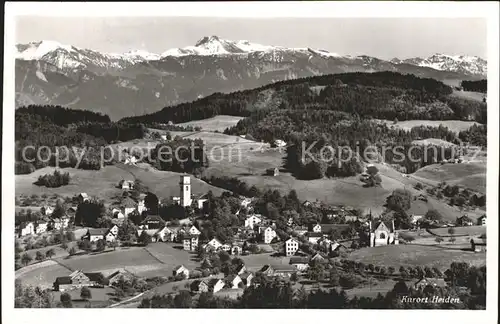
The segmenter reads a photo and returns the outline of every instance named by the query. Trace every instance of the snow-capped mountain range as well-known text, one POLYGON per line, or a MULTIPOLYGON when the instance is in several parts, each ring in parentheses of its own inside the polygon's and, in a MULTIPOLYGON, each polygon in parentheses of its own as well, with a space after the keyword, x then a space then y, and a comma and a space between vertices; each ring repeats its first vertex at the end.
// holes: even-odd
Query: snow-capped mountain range
POLYGON ((105 53, 50 41, 35 42, 16 45, 16 106, 31 104, 54 104, 100 111, 108 114, 114 119, 133 115, 153 112, 166 106, 197 99, 215 92, 227 92, 256 87, 283 80, 331 73, 391 71, 441 79, 485 78, 487 69, 487 60, 475 57, 436 54, 427 58, 395 59, 388 61, 365 55, 361 56, 339 55, 322 49, 296 48, 256 44, 245 40, 233 41, 211 36, 202 38, 192 46, 170 49, 160 54, 152 53, 142 50, 135 50, 124 53, 105 53))

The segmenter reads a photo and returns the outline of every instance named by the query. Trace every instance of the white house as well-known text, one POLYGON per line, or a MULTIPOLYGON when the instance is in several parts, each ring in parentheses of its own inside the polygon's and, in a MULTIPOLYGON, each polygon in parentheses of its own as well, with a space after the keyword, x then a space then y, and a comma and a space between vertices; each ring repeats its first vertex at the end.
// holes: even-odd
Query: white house
POLYGON ((274 143, 276 146, 277 147, 284 147, 288 144, 286 142, 280 139, 278 139, 274 141, 274 143))
POLYGON ((289 238, 285 243, 285 252, 286 256, 291 256, 295 254, 299 248, 299 242, 293 238, 289 238))
POLYGON ((121 219, 125 218, 125 216, 121 210, 117 208, 113 208, 111 214, 112 212, 113 218, 119 219, 121 219))
POLYGON ((106 242, 113 242, 117 239, 117 235, 113 234, 110 230, 108 230, 105 235, 104 238, 106 242))
POLYGON ((252 200, 253 199, 248 198, 244 198, 241 202, 241 207, 246 208, 251 204, 252 200))
POLYGON ((260 224, 262 221, 262 215, 258 214, 254 214, 247 216, 247 218, 245 220, 245 228, 253 229, 255 225, 260 224))
POLYGON ((50 222, 50 226, 54 229, 59 230, 65 228, 69 226, 69 218, 65 217, 61 218, 56 218, 51 220, 50 222))
POLYGON ((307 271, 309 267, 309 262, 308 258, 304 257, 291 257, 290 260, 289 264, 293 266, 299 271, 307 271))
POLYGON ((317 244, 319 240, 323 237, 323 234, 320 232, 310 232, 307 234, 308 240, 309 242, 313 244, 317 244))
POLYGON ((130 180, 121 180, 119 183, 119 187, 124 190, 132 190, 134 187, 134 181, 130 180))
POLYGON ((31 235, 35 233, 35 227, 33 222, 28 222, 26 223, 21 225, 19 229, 19 236, 31 235))
POLYGON ((264 231, 264 243, 269 244, 270 244, 277 235, 275 230, 272 227, 268 226, 264 231))
POLYGON ((189 277, 189 271, 185 266, 181 265, 178 265, 173 271, 173 275, 174 277, 178 275, 183 274, 187 280, 189 277))
POLYGON ((216 252, 219 248, 223 247, 222 246, 222 243, 218 240, 215 238, 214 238, 208 242, 207 245, 211 246, 216 252))
POLYGON ((38 221, 36 225, 35 231, 37 235, 38 234, 45 233, 47 231, 48 223, 49 222, 43 221, 38 221))
POLYGON ((143 199, 141 199, 138 201, 137 210, 138 211, 140 215, 141 214, 148 209, 146 207, 145 204, 145 203, 143 199))
POLYGON ((100 228, 96 229, 92 228, 89 228, 86 234, 82 236, 82 240, 89 240, 90 242, 94 242, 102 239, 103 241, 105 238, 106 233, 107 235, 107 230, 100 228))
POLYGON ((230 275, 225 279, 227 287, 233 289, 238 289, 240 284, 242 281, 241 277, 238 275, 230 275))
POLYGON ((54 210, 54 207, 48 206, 43 206, 40 210, 41 214, 47 216, 53 215, 52 214, 54 210))
POLYGON ((481 226, 486 226, 486 215, 484 215, 480 216, 477 220, 477 224, 481 226))
POLYGON ((321 233, 322 229, 321 225, 319 224, 314 224, 316 225, 312 226, 311 230, 313 231, 311 232, 317 233, 321 233))
POLYGON ((78 198, 79 203, 81 203, 85 202, 90 201, 90 198, 87 193, 80 193, 77 198, 78 198))
POLYGON ((425 217, 422 215, 412 215, 410 220, 411 224, 416 224, 425 217))
POLYGON ((193 225, 193 226, 190 227, 189 232, 190 235, 200 235, 201 233, 197 227, 193 225))
POLYGON ((380 246, 394 244, 399 244, 399 242, 396 230, 395 231, 394 221, 390 222, 386 222, 374 220, 369 223, 370 233, 370 247, 380 246))
POLYGON ((225 284, 223 280, 214 278, 209 280, 208 283, 209 290, 214 293, 215 293, 221 290, 225 287, 225 284))

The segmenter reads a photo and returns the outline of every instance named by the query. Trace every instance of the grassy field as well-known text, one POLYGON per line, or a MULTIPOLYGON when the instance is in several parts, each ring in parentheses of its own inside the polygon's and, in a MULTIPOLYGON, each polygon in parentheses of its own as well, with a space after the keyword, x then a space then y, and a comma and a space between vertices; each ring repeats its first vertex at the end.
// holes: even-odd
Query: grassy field
MULTIPOLYGON (((112 287, 106 287, 102 288, 90 288, 92 298, 88 301, 81 300, 80 295, 81 290, 79 289, 71 290, 67 292, 72 298, 72 303, 74 308, 85 308, 90 302, 91 308, 104 307, 113 303, 110 299, 115 291, 112 287)), ((53 292, 54 299, 57 303, 60 299, 60 296, 62 293, 58 291, 53 292)))
POLYGON ((246 268, 250 271, 256 271, 260 270, 263 266, 267 264, 274 265, 289 265, 290 257, 272 257, 269 253, 261 254, 253 254, 245 256, 239 256, 244 261, 246 268))
POLYGON ((16 195, 26 194, 27 195, 57 194, 61 196, 69 196, 71 197, 80 193, 85 192, 92 196, 98 196, 102 199, 106 199, 121 193, 121 189, 116 188, 119 181, 131 177, 127 172, 115 166, 107 166, 98 171, 69 168, 62 169, 63 172, 69 172, 71 179, 69 185, 56 188, 49 188, 42 186, 37 186, 33 184, 40 175, 44 175, 48 173, 53 173, 56 168, 50 167, 39 169, 30 174, 15 176, 15 185, 16 195))
POLYGON ((451 262, 465 262, 477 266, 486 264, 486 253, 475 253, 471 251, 465 251, 458 248, 454 249, 453 248, 425 245, 408 244, 406 245, 392 245, 370 248, 364 248, 354 251, 347 258, 368 264, 388 266, 392 266, 397 269, 401 266, 421 266, 438 267, 443 271, 449 268, 451 262))
POLYGON ((378 120, 379 122, 384 123, 390 126, 409 131, 411 128, 419 126, 426 126, 437 127, 441 125, 445 126, 451 131, 458 133, 458 132, 466 130, 475 124, 479 123, 470 121, 448 120, 439 121, 425 120, 416 120, 400 121, 395 125, 393 121, 385 120, 378 120))
POLYGON ((140 247, 134 247, 132 248, 106 252, 101 254, 80 256, 67 259, 61 259, 60 263, 74 270, 81 270, 85 272, 110 272, 116 269, 124 268, 135 273, 139 273, 162 266, 160 262, 149 254, 146 250, 140 247))
POLYGON ((457 145, 441 139, 433 138, 426 138, 428 139, 418 140, 414 140, 411 144, 425 146, 433 145, 445 147, 450 147, 455 146, 457 145))
POLYGON ((53 283, 57 277, 66 276, 72 272, 70 270, 60 265, 53 261, 47 261, 37 267, 31 268, 30 267, 29 271, 22 271, 23 269, 16 272, 15 277, 20 280, 23 284, 28 285, 39 286, 45 288, 51 288, 53 285, 53 283))
POLYGON ((201 127, 205 131, 216 131, 223 132, 227 128, 231 127, 237 124, 239 120, 243 119, 243 117, 235 116, 223 115, 219 115, 214 117, 206 119, 193 121, 177 124, 176 125, 180 126, 184 126, 201 127))
MULTIPOLYGON (((455 231, 454 235, 463 235, 474 236, 479 236, 483 234, 486 234, 486 226, 465 226, 463 227, 454 227, 454 231, 455 231)), ((436 228, 434 229, 430 229, 429 231, 434 234, 440 236, 449 236, 447 228, 436 228)))
MULTIPOLYGON (((147 277, 148 276, 171 276, 173 271, 175 267, 179 265, 183 265, 189 269, 189 270, 193 270, 199 266, 199 264, 195 259, 195 254, 175 247, 181 247, 181 244, 169 243, 154 243, 147 246, 146 249, 157 259, 163 263, 163 267, 155 272, 147 273, 147 277)), ((142 275, 146 276, 146 274, 142 275)))
POLYGON ((430 165, 420 169, 410 176, 416 179, 421 179, 430 184, 438 185, 437 184, 443 181, 451 184, 462 185, 482 193, 486 193, 486 164, 480 162, 476 163, 443 164, 443 165, 438 164, 430 165))

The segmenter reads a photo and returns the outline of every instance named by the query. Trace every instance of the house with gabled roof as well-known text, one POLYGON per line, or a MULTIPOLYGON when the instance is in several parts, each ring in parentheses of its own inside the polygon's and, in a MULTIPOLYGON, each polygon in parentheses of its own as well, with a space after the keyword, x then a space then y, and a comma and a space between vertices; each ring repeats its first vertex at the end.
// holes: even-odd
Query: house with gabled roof
POLYGON ((87 233, 84 235, 83 235, 81 239, 84 240, 88 240, 91 242, 95 242, 99 240, 104 240, 107 233, 107 229, 101 228, 88 228, 87 233))
POLYGON ((311 257, 311 261, 319 261, 321 262, 325 261, 326 258, 322 253, 318 252, 316 253, 311 257))
POLYGON ((250 229, 254 229, 254 227, 262 222, 262 215, 258 214, 251 214, 250 216, 249 214, 245 220, 244 227, 250 229))
POLYGON ((54 211, 54 207, 46 205, 46 206, 41 207, 40 212, 43 215, 48 216, 52 215, 52 214, 54 211))
POLYGON ((277 237, 277 234, 273 227, 269 226, 268 227, 267 226, 263 232, 264 242, 264 243, 269 244, 273 241, 273 239, 277 237))
POLYGON ((381 220, 371 220, 370 223, 370 247, 382 246, 386 245, 395 244, 399 244, 398 235, 397 237, 397 232, 394 225, 394 219, 390 222, 385 222, 381 220))
POLYGON ((148 215, 142 222, 141 224, 147 229, 160 229, 164 227, 166 223, 159 215, 148 215))
POLYGON ((311 232, 320 233, 322 232, 322 228, 321 224, 310 224, 308 230, 311 232))
POLYGON ((192 235, 200 235, 201 233, 200 231, 196 226, 192 225, 189 229, 189 234, 192 235))
POLYGON ((437 288, 443 288, 448 286, 443 278, 429 278, 425 277, 420 279, 412 286, 416 289, 419 290, 423 290, 425 287, 430 286, 437 288))
POLYGON ((297 272, 296 268, 290 265, 271 265, 267 264, 269 265, 265 265, 258 271, 265 275, 269 276, 290 277, 292 274, 297 272))
POLYGON ((199 236, 197 235, 184 235, 183 238, 183 246, 184 250, 189 251, 196 251, 197 248, 199 243, 199 236))
POLYGON ((43 220, 40 220, 36 222, 35 227, 35 233, 37 234, 41 234, 46 232, 48 227, 48 222, 43 220))
POLYGON ((132 180, 124 180, 124 179, 120 181, 118 185, 122 190, 132 190, 134 187, 134 181, 132 180))
POLYGON ((216 278, 212 279, 209 279, 207 282, 209 289, 212 293, 215 293, 221 290, 225 287, 225 282, 221 279, 216 278))
POLYGON ((214 251, 220 250, 218 249, 222 247, 222 244, 217 238, 213 238, 206 244, 212 247, 214 251))
POLYGON ((204 292, 208 292, 209 290, 209 286, 207 280, 194 280, 190 285, 190 290, 193 292, 201 293, 204 292))
POLYGON ((296 226, 291 229, 298 235, 301 236, 305 235, 308 231, 308 228, 305 226, 296 226))
POLYGON ((309 267, 309 259, 306 257, 291 257, 289 263, 289 264, 293 266, 299 271, 307 271, 307 270, 309 267))
POLYGON ((472 239, 470 240, 471 246, 472 251, 477 252, 486 252, 486 237, 482 238, 478 238, 472 239))
POLYGON ((187 279, 189 279, 189 275, 190 273, 189 269, 187 269, 184 265, 180 265, 176 267, 175 267, 173 271, 173 275, 174 277, 182 274, 187 279))
POLYGON ((225 278, 225 286, 232 289, 236 289, 240 288, 240 284, 242 284, 242 280, 240 276, 236 274, 231 274, 225 278))
POLYGON ((136 210, 136 203, 132 198, 128 197, 125 197, 121 202, 121 208, 123 209, 125 217, 128 217, 129 215, 130 214, 136 210))
POLYGON ((457 218, 456 223, 457 226, 472 226, 473 224, 473 220, 469 217, 466 215, 462 215, 461 217, 457 218))
POLYGON ((251 272, 246 272, 239 274, 240 277, 244 286, 246 287, 250 287, 254 276, 251 272))
POLYGON ((35 234, 35 224, 32 222, 24 222, 19 225, 17 233, 19 237, 35 234))
POLYGON ((307 235, 308 240, 310 243, 317 244, 317 243, 323 236, 323 234, 319 232, 308 232, 307 235))
POLYGON ((86 193, 80 193, 77 197, 78 202, 81 203, 90 201, 90 196, 86 193))
POLYGON ((486 226, 486 214, 485 214, 481 216, 477 219, 477 225, 484 226, 486 226))
POLYGON ((132 281, 136 276, 132 273, 124 269, 119 269, 107 277, 109 286, 113 286, 114 285, 122 280, 128 282, 132 281))
POLYGON ((293 238, 289 238, 286 242, 285 240, 285 252, 286 256, 291 256, 295 254, 299 248, 299 241, 293 238))

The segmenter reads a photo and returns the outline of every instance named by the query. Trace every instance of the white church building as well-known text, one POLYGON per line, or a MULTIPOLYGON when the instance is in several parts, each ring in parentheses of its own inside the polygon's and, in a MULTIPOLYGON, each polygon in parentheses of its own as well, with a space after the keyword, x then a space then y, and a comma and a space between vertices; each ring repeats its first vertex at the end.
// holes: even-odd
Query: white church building
POLYGON ((179 184, 180 190, 180 196, 173 197, 173 202, 178 204, 184 207, 191 206, 195 203, 195 206, 199 208, 199 209, 203 208, 203 204, 208 200, 204 196, 206 195, 197 196, 193 195, 191 191, 191 183, 189 175, 181 175, 179 184))

